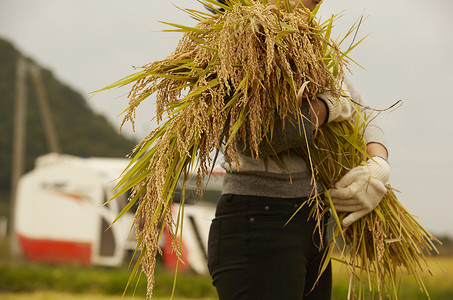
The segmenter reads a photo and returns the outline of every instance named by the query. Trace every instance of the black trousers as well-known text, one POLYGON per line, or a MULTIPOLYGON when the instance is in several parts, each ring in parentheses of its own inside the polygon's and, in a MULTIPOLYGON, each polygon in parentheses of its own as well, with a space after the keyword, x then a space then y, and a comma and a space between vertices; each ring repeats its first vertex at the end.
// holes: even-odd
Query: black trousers
POLYGON ((320 237, 315 228, 315 220, 309 217, 310 206, 304 205, 288 224, 285 224, 293 214, 307 198, 283 199, 250 196, 228 195, 222 195, 217 205, 216 216, 211 225, 208 246, 208 267, 220 300, 293 300, 306 299, 326 300, 331 298, 332 277, 330 264, 316 284, 318 278, 324 250, 319 248, 320 237))

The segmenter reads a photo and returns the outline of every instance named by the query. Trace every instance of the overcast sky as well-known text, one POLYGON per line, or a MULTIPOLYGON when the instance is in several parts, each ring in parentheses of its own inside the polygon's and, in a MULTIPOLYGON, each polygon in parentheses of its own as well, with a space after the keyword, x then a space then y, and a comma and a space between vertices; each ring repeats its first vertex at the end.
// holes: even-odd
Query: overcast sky
MULTIPOLYGON (((362 15, 367 18, 360 28, 359 37, 369 36, 351 55, 366 70, 353 66, 351 79, 367 103, 376 108, 384 109, 401 99, 404 104, 396 111, 382 113, 379 118, 388 138, 392 170, 391 185, 401 191, 399 198, 424 226, 434 233, 453 235, 453 196, 447 188, 452 181, 453 159, 452 153, 453 137, 451 118, 453 111, 453 98, 450 91, 453 84, 453 0, 325 0, 319 15, 322 19, 341 12, 343 16, 336 23, 335 33, 340 36, 362 15)), ((98 112, 104 114, 117 128, 122 119, 118 116, 126 106, 125 90, 115 90, 90 97, 88 93, 103 87, 133 72, 132 65, 137 66, 163 58, 173 50, 179 38, 177 34, 159 32, 168 27, 158 22, 163 21, 192 25, 195 23, 172 5, 188 8, 203 8, 194 0, 127 0, 0 0, 0 36, 12 42, 22 52, 53 72, 56 77, 84 95, 91 106, 98 112)), ((140 139, 155 126, 149 122, 153 114, 153 105, 145 105, 138 112, 136 139, 140 139)), ((130 134, 129 125, 125 131, 130 134)))

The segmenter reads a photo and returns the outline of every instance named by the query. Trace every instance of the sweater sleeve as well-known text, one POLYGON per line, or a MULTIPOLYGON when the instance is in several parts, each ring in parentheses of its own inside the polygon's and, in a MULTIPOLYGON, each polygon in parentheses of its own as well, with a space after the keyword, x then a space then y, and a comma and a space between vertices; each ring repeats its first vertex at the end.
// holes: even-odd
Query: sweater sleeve
MULTIPOLYGON (((305 148, 309 145, 313 145, 313 132, 309 114, 310 104, 306 101, 304 101, 300 110, 302 115, 299 122, 295 117, 288 117, 286 120, 282 120, 278 113, 275 113, 274 118, 274 126, 272 134, 268 133, 267 136, 263 139, 259 145, 259 157, 262 158, 275 155, 294 148, 305 148)), ((248 156, 252 156, 250 149, 247 144, 243 153, 248 156)), ((238 145, 242 152, 244 148, 244 142, 240 140, 238 145)))
POLYGON ((351 95, 353 102, 360 103, 362 114, 366 114, 367 119, 363 134, 366 144, 373 143, 378 143, 382 145, 387 149, 387 143, 385 135, 382 129, 379 125, 376 117, 373 113, 373 111, 371 108, 367 107, 366 102, 363 101, 361 95, 354 88, 350 81, 345 80, 346 85, 351 95))

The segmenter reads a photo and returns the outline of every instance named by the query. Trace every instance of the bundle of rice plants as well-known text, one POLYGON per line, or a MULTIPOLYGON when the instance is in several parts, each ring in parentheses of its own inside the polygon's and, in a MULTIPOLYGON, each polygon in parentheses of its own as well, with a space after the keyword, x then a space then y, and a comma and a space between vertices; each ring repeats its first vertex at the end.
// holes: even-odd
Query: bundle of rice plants
POLYGON ((366 162, 370 157, 366 152, 366 145, 363 135, 369 115, 360 110, 360 104, 354 103, 357 113, 355 118, 340 123, 332 122, 321 127, 316 137, 315 146, 306 151, 301 151, 301 155, 311 159, 314 174, 326 190, 322 196, 316 195, 310 200, 321 206, 322 214, 329 209, 333 213, 335 221, 330 248, 320 272, 326 268, 334 249, 338 249, 341 262, 345 263, 349 272, 350 281, 348 299, 369 299, 376 295, 381 299, 384 295, 391 299, 398 299, 398 281, 401 274, 410 275, 414 277, 420 289, 429 299, 429 294, 423 282, 421 272, 430 272, 426 256, 433 252, 438 252, 434 242, 440 242, 419 224, 416 220, 404 207, 398 199, 391 185, 387 185, 387 192, 379 204, 372 212, 344 229, 340 223, 347 213, 337 213, 328 193, 328 188, 334 187, 335 183, 351 169, 366 162), (323 206, 323 200, 328 206, 323 206))
MULTIPOLYGON (((134 148, 131 162, 122 175, 118 195, 132 188, 130 201, 118 218, 138 202, 134 225, 137 236, 139 257, 132 273, 131 278, 141 269, 148 279, 147 296, 151 299, 154 282, 154 272, 163 226, 168 226, 175 251, 179 255, 181 245, 176 237, 178 232, 182 233, 183 204, 178 218, 174 221, 171 211, 172 200, 179 177, 185 181, 191 171, 197 172, 198 192, 201 198, 203 192, 202 181, 208 176, 217 156, 213 159, 210 154, 222 150, 227 161, 239 163, 238 155, 239 139, 251 148, 252 157, 259 157, 258 145, 272 136, 274 117, 299 121, 304 135, 302 116, 295 97, 301 86, 304 101, 312 101, 320 93, 328 90, 335 95, 340 95, 348 51, 342 52, 330 36, 334 17, 319 25, 315 18, 316 11, 310 12, 303 8, 292 9, 287 0, 277 1, 277 5, 267 5, 267 0, 229 0, 226 5, 210 0, 200 0, 203 4, 217 14, 185 9, 199 23, 194 27, 166 23, 184 34, 174 53, 166 58, 141 67, 137 72, 107 87, 102 90, 133 84, 123 122, 134 122, 135 109, 152 95, 156 96, 156 117, 160 125, 134 148)), ((408 257, 399 257, 397 262, 396 242, 386 243, 386 239, 407 239, 409 235, 401 236, 401 231, 414 230, 413 218, 404 216, 410 221, 398 223, 402 210, 395 197, 381 204, 395 207, 389 221, 379 211, 361 221, 362 227, 354 225, 343 232, 338 218, 336 236, 344 236, 353 258, 349 263, 353 276, 358 275, 357 269, 366 270, 366 275, 378 270, 378 287, 389 276, 394 276, 395 266, 402 265, 412 272, 414 260, 408 261, 408 257), (377 237, 384 250, 372 253, 361 247, 377 237), (369 266, 378 263, 382 257, 389 257, 388 265, 383 272, 369 266), (393 228, 390 235, 379 235, 389 228, 393 228)), ((365 155, 356 125, 348 121, 326 127, 317 134, 316 147, 302 153, 313 167, 313 176, 328 188, 349 168, 360 163, 365 155)), ((316 202, 317 212, 313 217, 319 217, 330 208, 336 216, 333 206, 326 205, 320 194, 315 191, 310 201, 316 202)), ((417 254, 419 249, 412 242, 408 244, 417 254)), ((184 188, 181 203, 184 203, 184 188)))

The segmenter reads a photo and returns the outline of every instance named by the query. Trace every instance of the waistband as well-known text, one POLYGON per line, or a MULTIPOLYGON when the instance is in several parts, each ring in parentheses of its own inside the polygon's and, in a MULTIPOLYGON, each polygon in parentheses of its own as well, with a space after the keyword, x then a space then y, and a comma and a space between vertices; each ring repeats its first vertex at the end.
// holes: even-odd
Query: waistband
POLYGON ((299 209, 301 210, 297 213, 302 213, 308 215, 310 208, 307 203, 308 197, 292 198, 273 198, 269 197, 253 196, 229 194, 223 194, 219 199, 216 210, 216 217, 227 214, 235 214, 259 212, 265 211, 274 212, 294 212, 299 209))

